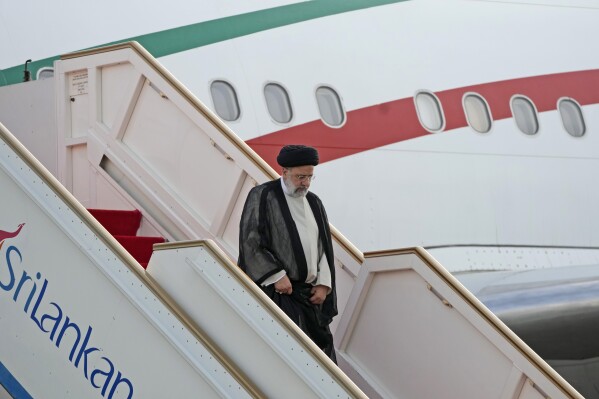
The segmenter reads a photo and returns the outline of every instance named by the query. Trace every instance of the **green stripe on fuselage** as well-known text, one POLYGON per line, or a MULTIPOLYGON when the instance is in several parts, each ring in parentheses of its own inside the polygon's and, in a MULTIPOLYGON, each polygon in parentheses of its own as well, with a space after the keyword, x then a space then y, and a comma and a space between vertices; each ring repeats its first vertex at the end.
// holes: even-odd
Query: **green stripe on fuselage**
MULTIPOLYGON (((357 10, 383 5, 402 2, 408 0, 313 0, 218 19, 185 26, 139 36, 104 44, 102 46, 135 40, 143 46, 156 58, 227 40, 304 21, 357 10)), ((8 85, 22 82, 24 65, 20 65, 0 71, 0 85, 8 85)), ((33 77, 39 68, 52 65, 60 56, 55 56, 30 63, 29 67, 33 77)))

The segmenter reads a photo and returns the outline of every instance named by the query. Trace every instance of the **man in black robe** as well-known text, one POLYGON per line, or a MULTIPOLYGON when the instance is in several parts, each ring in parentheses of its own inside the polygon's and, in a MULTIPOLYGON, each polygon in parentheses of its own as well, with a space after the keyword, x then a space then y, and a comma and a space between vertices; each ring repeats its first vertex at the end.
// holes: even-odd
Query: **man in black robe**
POLYGON ((316 149, 301 145, 289 145, 282 148, 276 161, 282 166, 282 178, 256 186, 248 194, 240 222, 239 266, 329 357, 335 361, 335 353, 329 324, 337 313, 336 301, 334 261, 331 235, 325 209, 320 199, 308 190, 314 176, 313 171, 319 160, 316 149))

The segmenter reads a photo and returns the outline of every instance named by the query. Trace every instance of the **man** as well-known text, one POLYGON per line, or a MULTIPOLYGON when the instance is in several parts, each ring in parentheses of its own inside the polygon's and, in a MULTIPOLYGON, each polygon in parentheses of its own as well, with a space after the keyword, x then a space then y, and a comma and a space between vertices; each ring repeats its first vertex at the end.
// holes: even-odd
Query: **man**
POLYGON ((277 161, 282 168, 282 178, 256 186, 248 194, 240 222, 240 243, 238 264, 289 317, 335 362, 335 353, 329 324, 337 313, 336 302, 334 263, 331 235, 326 213, 320 199, 308 190, 314 177, 314 168, 319 162, 318 152, 314 148, 301 145, 287 145, 280 150, 277 161))

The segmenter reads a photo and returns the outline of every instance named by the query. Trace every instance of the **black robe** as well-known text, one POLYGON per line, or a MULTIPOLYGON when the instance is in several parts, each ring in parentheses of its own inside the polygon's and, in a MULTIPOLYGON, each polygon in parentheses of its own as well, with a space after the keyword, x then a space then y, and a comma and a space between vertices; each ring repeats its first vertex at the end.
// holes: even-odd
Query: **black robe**
POLYGON ((275 293, 274 284, 267 287, 261 287, 312 340, 330 356, 334 358, 332 350, 332 337, 325 338, 317 331, 319 326, 329 332, 328 325, 337 314, 334 261, 331 235, 327 216, 321 200, 314 193, 308 192, 306 198, 314 215, 319 230, 318 245, 318 260, 324 253, 330 269, 332 289, 322 305, 312 305, 309 301, 309 287, 305 283, 307 272, 307 265, 298 230, 291 214, 279 179, 254 187, 248 194, 240 222, 239 256, 238 265, 259 287, 264 280, 282 270, 286 272, 293 285, 293 295, 282 295, 275 293))

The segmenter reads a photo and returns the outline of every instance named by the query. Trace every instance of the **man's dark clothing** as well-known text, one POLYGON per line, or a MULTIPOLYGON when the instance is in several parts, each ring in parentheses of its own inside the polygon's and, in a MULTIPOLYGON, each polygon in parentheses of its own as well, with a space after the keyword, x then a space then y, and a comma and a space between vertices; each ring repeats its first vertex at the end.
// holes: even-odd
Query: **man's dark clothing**
POLYGON ((311 285, 306 283, 307 263, 297 228, 286 201, 280 179, 257 186, 251 190, 245 204, 240 224, 240 244, 238 265, 258 285, 279 271, 284 270, 291 281, 293 287, 291 296, 275 293, 274 284, 262 288, 269 297, 328 355, 334 359, 334 352, 331 335, 328 326, 337 313, 333 249, 328 220, 322 202, 315 194, 308 192, 306 198, 318 226, 318 259, 325 255, 330 271, 332 289, 322 305, 313 305, 309 302, 311 285))

